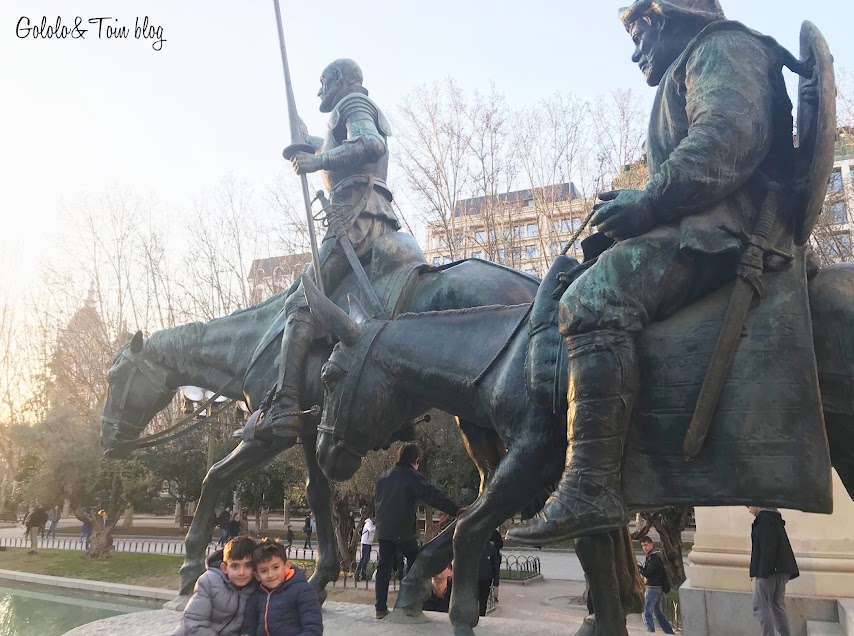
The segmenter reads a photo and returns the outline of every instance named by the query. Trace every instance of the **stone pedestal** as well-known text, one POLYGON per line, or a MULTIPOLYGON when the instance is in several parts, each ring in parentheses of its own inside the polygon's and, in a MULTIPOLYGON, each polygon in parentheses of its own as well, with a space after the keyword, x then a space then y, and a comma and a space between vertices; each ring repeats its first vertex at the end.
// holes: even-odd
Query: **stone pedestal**
MULTIPOLYGON (((685 633, 698 636, 724 634, 730 635, 758 633, 752 614, 751 592, 752 584, 749 576, 751 516, 745 507, 729 508, 696 508, 697 530, 693 549, 688 557, 691 564, 687 569, 688 581, 680 596, 686 624, 685 633), (745 624, 743 631, 737 626, 745 624)), ((818 515, 782 510, 790 540, 802 575, 787 585, 790 615, 799 626, 794 633, 805 633, 805 620, 834 620, 835 603, 827 600, 854 596, 854 504, 834 471, 833 479, 834 511, 833 515, 818 515)))

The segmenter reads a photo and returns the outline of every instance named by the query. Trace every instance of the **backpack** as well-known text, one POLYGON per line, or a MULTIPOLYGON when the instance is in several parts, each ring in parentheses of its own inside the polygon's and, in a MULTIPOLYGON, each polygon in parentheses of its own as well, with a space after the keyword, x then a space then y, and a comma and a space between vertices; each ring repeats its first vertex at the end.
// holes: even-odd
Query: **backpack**
POLYGON ((671 592, 671 586, 668 575, 664 558, 662 552, 656 556, 658 556, 662 563, 664 574, 664 579, 662 589, 665 594, 671 592))

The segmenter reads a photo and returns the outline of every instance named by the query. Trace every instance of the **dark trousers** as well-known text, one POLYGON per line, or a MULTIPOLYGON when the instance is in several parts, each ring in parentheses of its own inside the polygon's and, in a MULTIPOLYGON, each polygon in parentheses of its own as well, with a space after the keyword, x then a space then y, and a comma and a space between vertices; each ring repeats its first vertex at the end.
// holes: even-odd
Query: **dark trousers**
POLYGON ((479 614, 481 616, 486 616, 487 605, 492 581, 488 578, 487 580, 478 580, 478 592, 479 614))
POLYGON ((753 603, 754 613, 761 625, 763 636, 775 636, 775 627, 781 636, 790 636, 790 628, 785 605, 785 589, 790 575, 777 573, 765 578, 756 577, 754 585, 753 603))
POLYGON ((413 539, 409 541, 399 542, 380 539, 378 563, 376 574, 375 593, 376 602, 375 607, 377 611, 384 611, 388 609, 387 604, 388 590, 392 572, 399 556, 404 557, 410 569, 419 551, 417 541, 413 539))
POLYGON ((226 527, 221 527, 221 535, 218 544, 219 546, 223 546, 227 543, 228 539, 228 528, 226 527))
POLYGON ((372 544, 362 544, 362 548, 361 557, 355 572, 354 574, 357 582, 363 575, 367 581, 367 568, 370 558, 372 548, 372 544))
POLYGON ((308 549, 312 548, 311 540, 312 532, 307 530, 304 545, 304 549, 308 549))

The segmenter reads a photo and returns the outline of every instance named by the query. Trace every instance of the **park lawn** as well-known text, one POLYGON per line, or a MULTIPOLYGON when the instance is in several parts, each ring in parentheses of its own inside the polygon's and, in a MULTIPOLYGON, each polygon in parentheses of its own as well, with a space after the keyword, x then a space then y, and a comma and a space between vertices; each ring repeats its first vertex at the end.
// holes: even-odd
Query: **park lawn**
MULTIPOLYGON (((28 555, 25 548, 0 551, 0 569, 129 585, 135 585, 177 590, 179 586, 179 570, 183 562, 183 557, 179 555, 167 555, 115 552, 110 559, 87 559, 80 551, 40 549, 36 555, 28 555)), ((308 565, 313 567, 313 563, 294 559, 293 563, 301 567, 308 565)))

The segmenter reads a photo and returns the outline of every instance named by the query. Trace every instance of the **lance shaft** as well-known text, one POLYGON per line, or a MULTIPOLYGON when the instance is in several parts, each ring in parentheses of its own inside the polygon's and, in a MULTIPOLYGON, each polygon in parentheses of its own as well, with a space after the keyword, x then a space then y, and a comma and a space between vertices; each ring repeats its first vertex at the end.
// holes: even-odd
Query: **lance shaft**
MULTIPOLYGON (((291 137, 291 144, 282 152, 286 159, 290 160, 296 152, 316 153, 314 147, 307 144, 300 129, 300 121, 297 111, 290 73, 279 4, 279 0, 273 0, 275 9, 279 42, 285 81, 286 94, 291 137)), ((325 294, 322 278, 310 196, 308 186, 307 176, 303 173, 300 177, 311 250, 315 284, 320 291, 325 294)))

